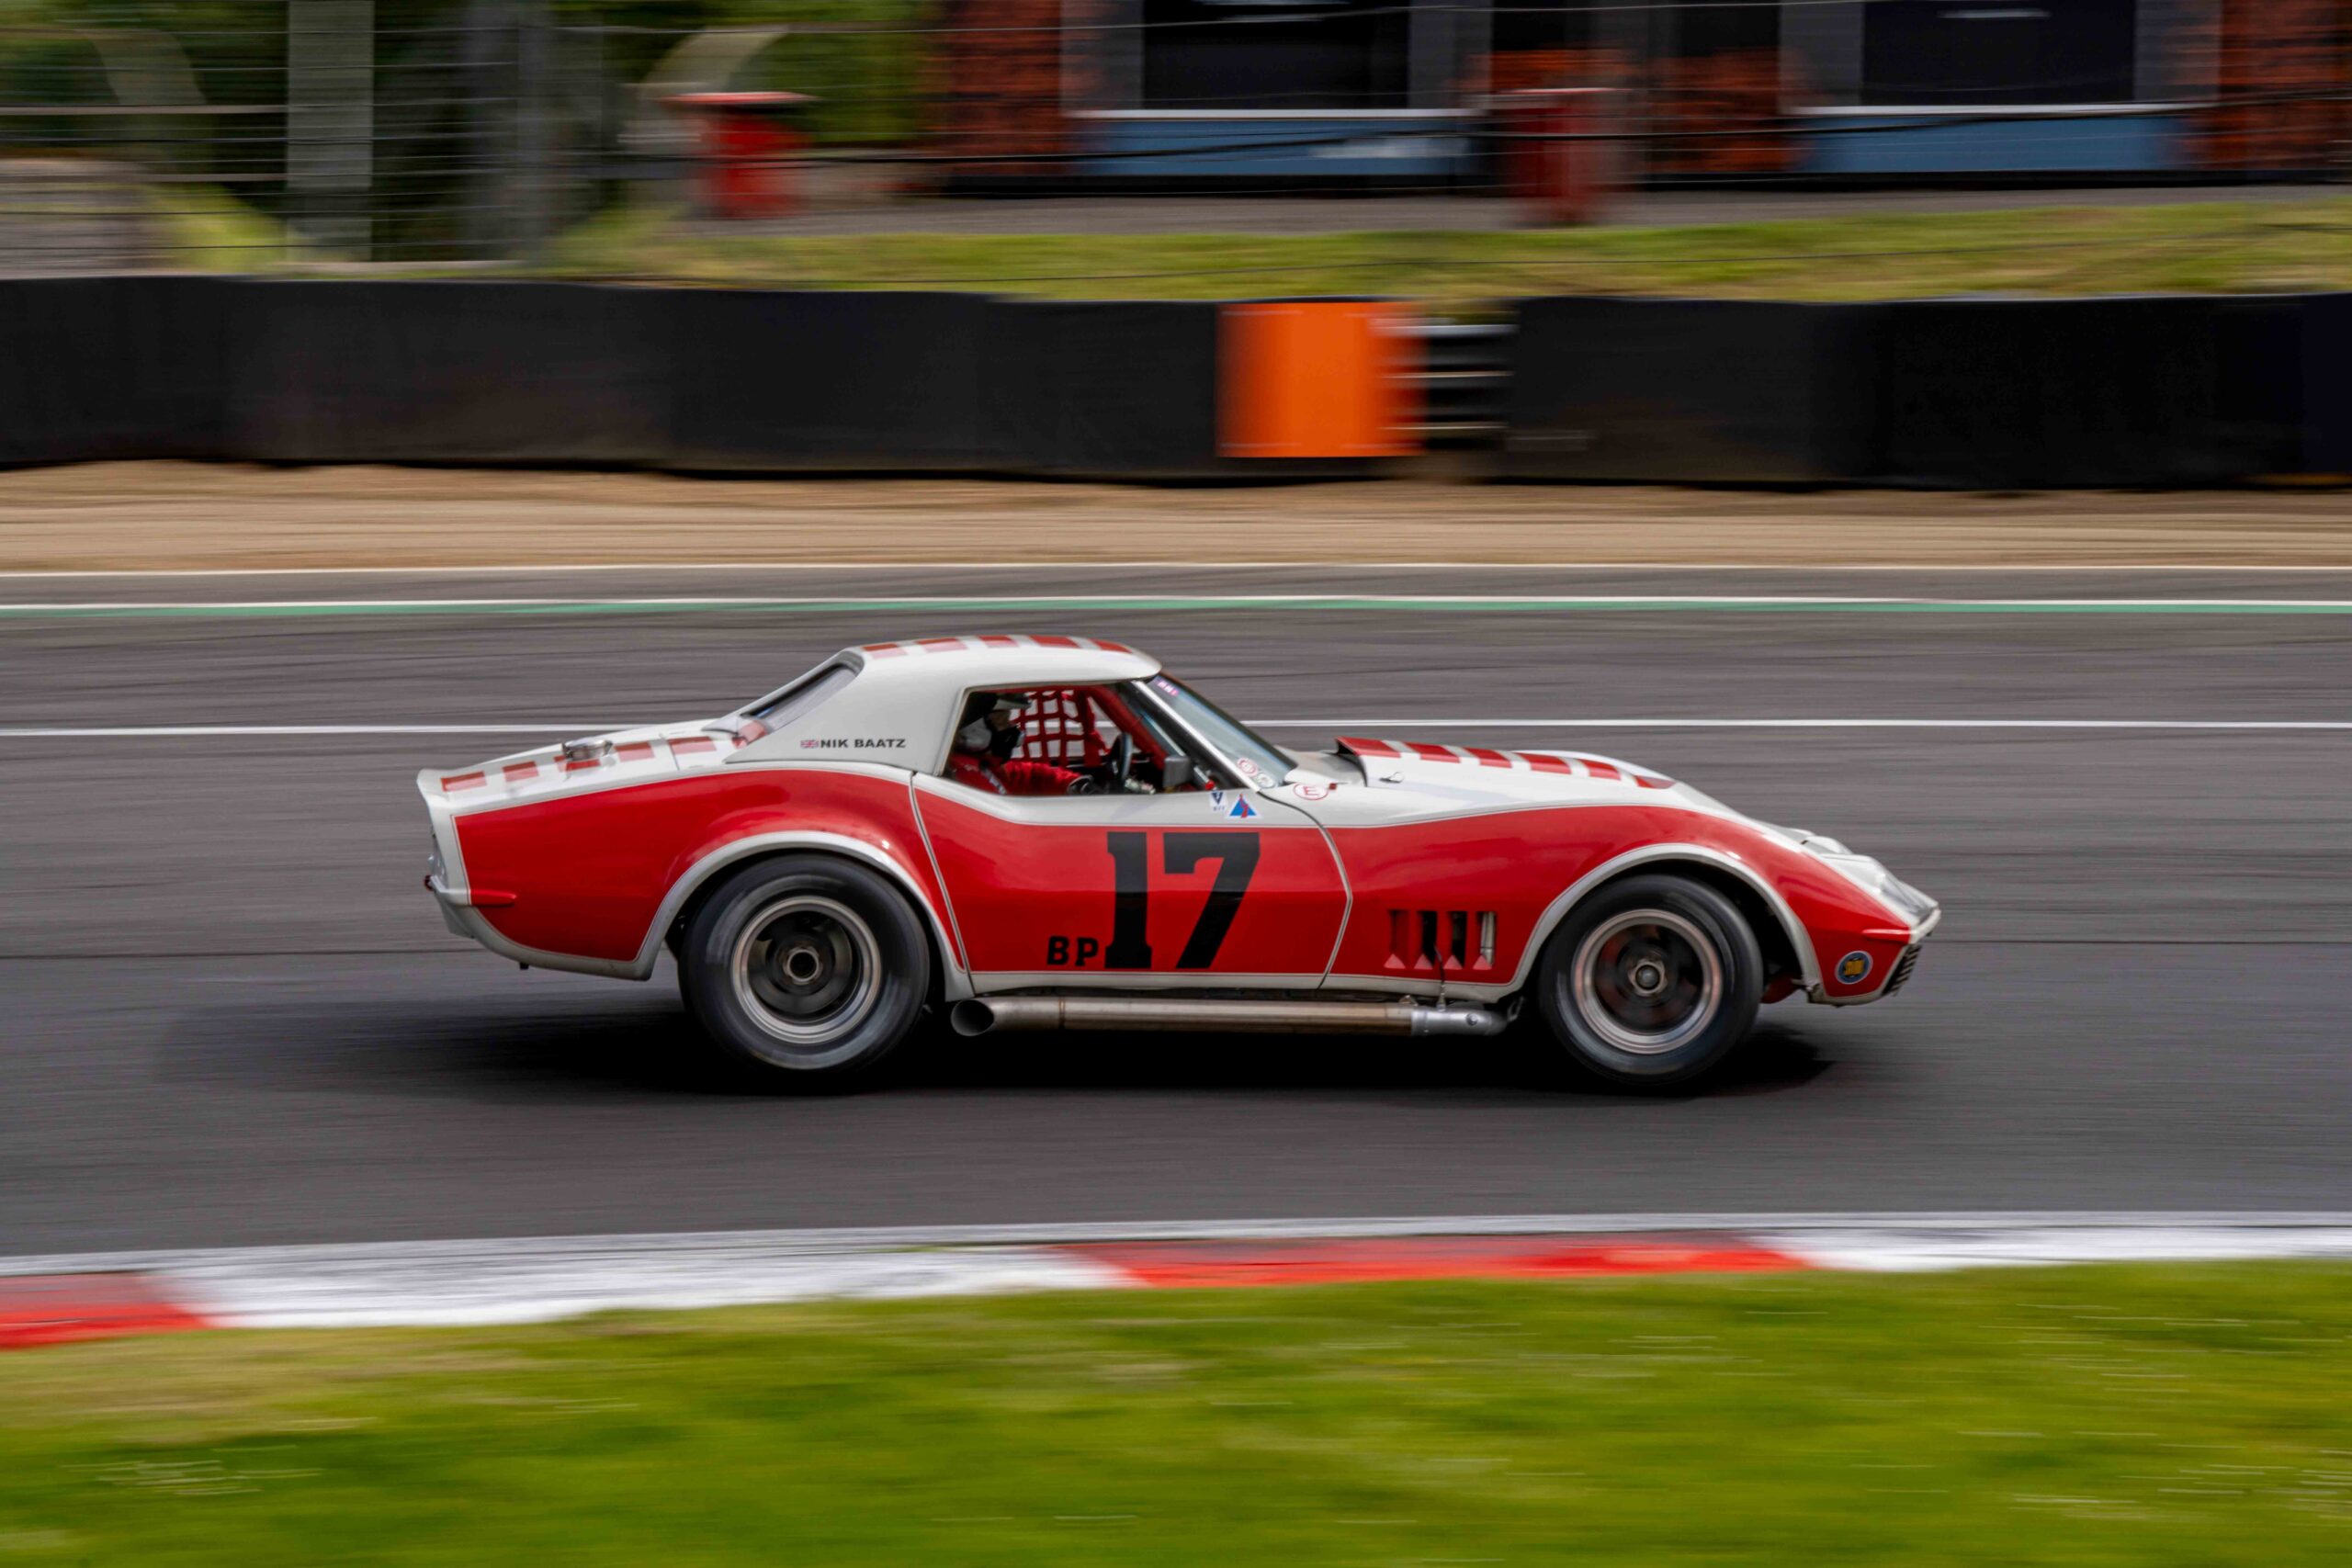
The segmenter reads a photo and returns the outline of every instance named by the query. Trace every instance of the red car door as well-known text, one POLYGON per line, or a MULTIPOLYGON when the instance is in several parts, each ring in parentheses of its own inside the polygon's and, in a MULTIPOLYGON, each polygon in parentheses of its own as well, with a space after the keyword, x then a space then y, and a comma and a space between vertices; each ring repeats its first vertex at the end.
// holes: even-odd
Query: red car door
POLYGON ((926 774, 916 781, 915 796, 922 828, 936 859, 966 962, 982 988, 1037 985, 1117 988, 1249 982, 1283 988, 1318 986, 1333 954, 1347 901, 1342 875, 1324 831, 1305 814, 1260 792, 1233 790, 1046 797, 1004 797, 926 774))

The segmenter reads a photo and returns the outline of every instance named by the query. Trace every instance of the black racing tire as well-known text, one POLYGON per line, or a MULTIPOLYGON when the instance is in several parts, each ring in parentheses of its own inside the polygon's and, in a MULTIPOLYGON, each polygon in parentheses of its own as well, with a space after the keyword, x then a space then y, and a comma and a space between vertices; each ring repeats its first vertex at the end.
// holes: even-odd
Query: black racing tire
POLYGON ((887 878, 853 862, 818 853, 760 860, 722 876, 687 919, 678 953, 681 988, 689 1011, 720 1051, 783 1088, 833 1090, 862 1084, 910 1033, 921 1017, 930 986, 931 953, 919 916, 887 878))
POLYGON ((1533 1003, 1556 1038, 1577 1062, 1606 1081, 1634 1089, 1660 1089, 1685 1086, 1706 1073, 1748 1036, 1764 985, 1764 964, 1756 937, 1739 910, 1724 896, 1702 883, 1669 874, 1642 874, 1608 885, 1576 907, 1549 939, 1535 967, 1533 1003))

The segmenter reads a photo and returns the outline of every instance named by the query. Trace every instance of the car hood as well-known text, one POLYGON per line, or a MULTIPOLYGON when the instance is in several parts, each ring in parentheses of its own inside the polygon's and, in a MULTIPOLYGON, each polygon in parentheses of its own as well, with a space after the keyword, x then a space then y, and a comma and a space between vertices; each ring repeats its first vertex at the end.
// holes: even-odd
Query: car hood
POLYGON ((1302 783, 1289 780, 1291 795, 1328 827, 1406 821, 1520 807, 1613 806, 1678 808, 1736 820, 1772 832, 1779 831, 1657 770, 1619 758, 1581 750, 1523 750, 1349 737, 1320 758, 1321 766, 1299 770, 1320 775, 1302 783))
POLYGON ((1402 789, 1458 799, 1477 797, 1501 801, 1587 800, 1621 795, 1723 809, 1695 790, 1649 768, 1620 759, 1583 751, 1505 750, 1349 736, 1337 741, 1336 751, 1361 765, 1366 783, 1375 789, 1402 789))
POLYGON ((1881 862, 1807 829, 1785 828, 1746 815, 1693 788, 1636 763, 1586 752, 1511 750, 1346 737, 1335 748, 1337 755, 1362 767, 1363 788, 1321 769, 1314 780, 1289 784, 1294 795, 1326 827, 1378 826, 1524 807, 1613 805, 1667 807, 1732 821, 1781 850, 1804 852, 1871 897, 1920 937, 1934 930, 1941 912, 1936 901, 1895 877, 1881 862))

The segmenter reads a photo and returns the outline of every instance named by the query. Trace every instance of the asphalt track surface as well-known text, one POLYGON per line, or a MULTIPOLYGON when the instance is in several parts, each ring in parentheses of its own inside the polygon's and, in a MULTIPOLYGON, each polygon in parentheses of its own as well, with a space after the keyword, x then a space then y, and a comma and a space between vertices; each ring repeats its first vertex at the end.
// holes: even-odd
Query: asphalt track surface
POLYGON ((624 1231, 1457 1213, 2041 1209, 2352 1208, 2350 729, 2352 704, 2352 573, 1552 571, 1432 569, 1351 571, 1058 569, 12 579, 0 592, 0 1252, 624 1231), (1027 1037, 921 1043, 884 1092, 812 1100, 760 1093, 709 1066, 684 1021, 667 967, 647 987, 516 969, 446 934, 418 884, 425 840, 413 771, 481 760, 556 732, 721 711, 848 643, 956 629, 1056 629, 1134 641, 1295 746, 1346 730, 1502 745, 1566 745, 1642 760, 1767 818, 1839 834, 1945 900, 1949 916, 1908 992, 1848 1012, 1783 1003, 1734 1071, 1702 1093, 1655 1100, 1597 1092, 1530 1042, 1027 1037), (901 608, 647 604, 679 598, 852 599, 901 608), (351 604, 453 598, 555 601, 462 609, 351 604), (1343 594, 1354 608, 1240 599, 1267 594, 1343 594), (471 725, 508 733, 370 733, 374 727, 471 725), (209 727, 342 727, 347 733, 225 733, 209 727), (1054 609, 978 604, 997 593, 1054 599, 1054 609))

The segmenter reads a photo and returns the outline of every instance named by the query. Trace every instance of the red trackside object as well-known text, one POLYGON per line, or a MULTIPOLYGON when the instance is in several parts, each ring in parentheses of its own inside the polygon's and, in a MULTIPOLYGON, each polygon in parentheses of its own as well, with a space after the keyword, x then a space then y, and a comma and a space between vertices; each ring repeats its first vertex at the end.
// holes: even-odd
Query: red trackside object
POLYGON ((0 1348, 19 1348, 90 1339, 208 1327, 211 1325, 203 1316, 169 1300, 149 1276, 127 1273, 0 1277, 0 1348))
POLYGON ((1785 1271, 1810 1267, 1796 1257, 1727 1237, 1590 1236, 1518 1235, 1087 1245, 1068 1249, 1091 1260, 1118 1268, 1147 1286, 1165 1289, 1451 1279, 1544 1279, 1707 1272, 1785 1271))

